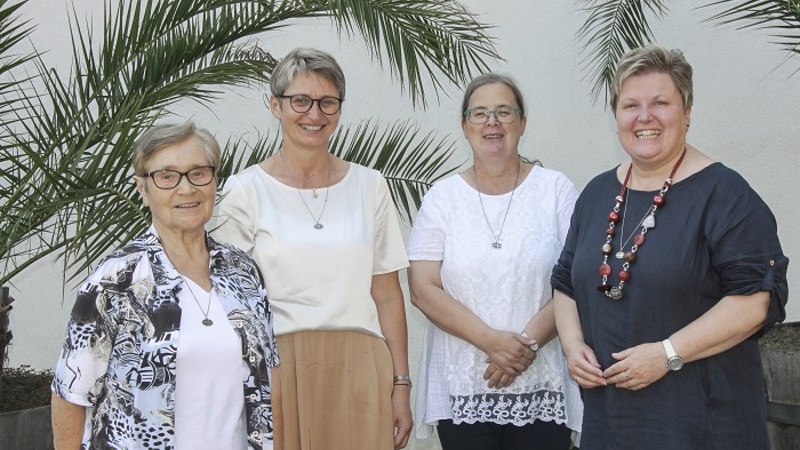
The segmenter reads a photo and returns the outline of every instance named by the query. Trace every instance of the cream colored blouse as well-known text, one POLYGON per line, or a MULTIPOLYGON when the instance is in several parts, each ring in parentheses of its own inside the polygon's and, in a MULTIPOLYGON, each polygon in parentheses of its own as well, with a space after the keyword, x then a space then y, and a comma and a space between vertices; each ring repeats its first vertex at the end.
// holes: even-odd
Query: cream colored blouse
POLYGON ((395 271, 407 267, 408 263, 395 210, 386 181, 378 171, 351 163, 347 173, 342 180, 326 189, 316 189, 316 199, 311 189, 299 189, 280 183, 256 164, 227 179, 213 224, 213 236, 241 248, 254 257, 263 272, 274 313, 274 330, 276 335, 308 330, 350 330, 361 331, 382 337, 375 304, 370 293, 372 276, 395 271), (324 227, 315 229, 317 221, 324 227))

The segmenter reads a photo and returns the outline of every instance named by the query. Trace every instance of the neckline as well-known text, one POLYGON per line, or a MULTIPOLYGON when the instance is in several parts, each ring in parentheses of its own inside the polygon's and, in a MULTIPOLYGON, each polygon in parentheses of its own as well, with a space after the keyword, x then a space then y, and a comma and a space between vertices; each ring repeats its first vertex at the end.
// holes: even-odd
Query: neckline
MULTIPOLYGON (((723 164, 719 161, 715 161, 704 167, 698 171, 670 185, 670 189, 674 189, 678 186, 683 184, 687 181, 691 181, 711 168, 723 164)), ((641 190, 628 187, 633 195, 640 194, 650 194, 659 192, 660 188, 652 190, 641 190)), ((620 187, 624 184, 618 180, 616 173, 618 169, 622 164, 621 164, 610 170, 610 172, 618 187, 620 187)))
MULTIPOLYGON (((313 188, 299 188, 285 184, 269 173, 259 164, 255 164, 254 166, 256 170, 271 180, 277 185, 282 188, 294 191, 298 190, 305 193, 313 191, 315 188, 318 192, 321 189, 326 189, 323 187, 313 188)), ((347 171, 341 180, 329 186, 328 189, 334 189, 343 184, 348 180, 352 173, 354 164, 347 161, 347 171)))
MULTIPOLYGON (((530 171, 526 174, 524 179, 522 179, 516 187, 516 190, 518 191, 529 181, 527 180, 531 179, 535 177, 532 177, 534 171, 543 168, 537 164, 533 164, 533 166, 530 171)), ((470 190, 473 195, 477 192, 479 192, 476 188, 469 184, 469 183, 461 173, 458 173, 454 175, 458 177, 463 185, 470 190)), ((483 196, 487 198, 502 198, 505 196, 510 196, 513 190, 502 194, 488 194, 481 192, 479 193, 483 196)))

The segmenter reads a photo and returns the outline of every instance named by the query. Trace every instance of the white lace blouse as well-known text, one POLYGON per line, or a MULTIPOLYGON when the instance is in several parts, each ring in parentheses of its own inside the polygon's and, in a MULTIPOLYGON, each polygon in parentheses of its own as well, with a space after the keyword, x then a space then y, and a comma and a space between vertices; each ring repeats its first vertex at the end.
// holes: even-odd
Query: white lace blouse
MULTIPOLYGON (((484 216, 477 192, 458 174, 436 183, 427 194, 415 220, 408 244, 409 260, 442 261, 441 278, 445 291, 468 308, 491 327, 519 333, 535 313, 552 298, 550 276, 566 236, 577 193, 571 181, 559 172, 535 166, 515 192, 500 239, 502 248, 493 248, 494 238, 486 221, 495 232, 499 233, 511 194, 483 195, 484 216)), ((582 409, 578 387, 568 376, 565 360, 557 337, 538 350, 535 362, 506 389, 490 389, 483 378, 487 355, 474 346, 428 323, 425 332, 416 399, 417 438, 429 437, 438 420, 451 419, 455 423, 487 422, 522 425, 538 420, 566 423, 571 429, 580 430, 582 409)))

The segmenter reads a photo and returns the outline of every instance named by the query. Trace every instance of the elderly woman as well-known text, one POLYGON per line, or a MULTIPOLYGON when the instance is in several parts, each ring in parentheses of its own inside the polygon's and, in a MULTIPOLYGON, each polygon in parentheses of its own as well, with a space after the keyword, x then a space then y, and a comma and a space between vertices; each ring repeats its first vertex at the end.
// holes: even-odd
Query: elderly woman
POLYGON ((177 125, 158 125, 145 132, 135 144, 133 164, 137 189, 152 215, 152 225, 146 233, 108 256, 80 288, 53 383, 52 412, 55 449, 201 449, 271 449, 272 427, 269 370, 279 362, 271 329, 271 313, 261 274, 251 258, 238 249, 216 242, 203 231, 214 210, 217 169, 220 157, 219 146, 211 134, 189 122, 177 125))
POLYGON ((767 206, 740 175, 686 143, 692 108, 692 69, 680 51, 651 46, 627 52, 618 64, 611 99, 620 143, 630 159, 588 183, 577 203, 568 238, 551 280, 556 292, 556 318, 571 376, 582 386, 585 409, 581 450, 655 447, 662 450, 751 450, 768 449, 764 385, 757 339, 765 329, 785 317, 787 258, 783 255, 777 235, 775 219, 767 206))
POLYGON ((395 211, 385 179, 377 171, 343 161, 329 153, 329 141, 338 124, 345 95, 344 73, 331 55, 315 49, 299 48, 289 53, 273 70, 269 103, 273 117, 279 121, 284 139, 278 153, 230 178, 225 184, 216 237, 245 249, 257 260, 265 274, 275 315, 275 331, 282 362, 275 372, 276 447, 288 450, 311 449, 388 450, 405 447, 412 425, 409 401, 411 382, 408 375, 406 322, 403 297, 397 273, 408 264, 395 211))
POLYGON ((420 439, 430 435, 435 424, 443 450, 498 449, 506 450, 535 448, 565 450, 569 447, 571 428, 579 431, 582 411, 577 385, 567 376, 566 363, 556 335, 550 275, 564 242, 577 193, 572 183, 562 174, 520 157, 519 144, 527 123, 523 96, 511 77, 488 73, 474 79, 465 91, 461 111, 462 130, 473 151, 473 167, 439 182, 430 189, 416 218, 407 248, 411 262, 409 273, 412 302, 430 319, 425 338, 416 405, 420 439))

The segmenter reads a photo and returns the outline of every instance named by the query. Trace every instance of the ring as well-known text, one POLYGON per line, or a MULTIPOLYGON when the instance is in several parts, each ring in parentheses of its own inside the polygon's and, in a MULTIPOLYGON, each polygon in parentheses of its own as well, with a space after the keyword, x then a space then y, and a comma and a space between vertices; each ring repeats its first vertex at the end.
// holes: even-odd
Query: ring
POLYGON ((626 380, 630 380, 631 378, 627 369, 626 371, 625 369, 624 374, 626 378, 626 380))

